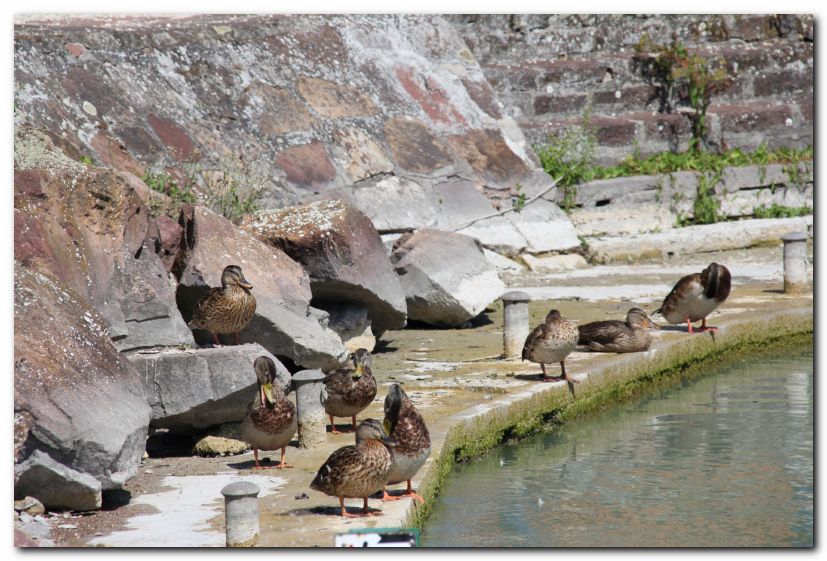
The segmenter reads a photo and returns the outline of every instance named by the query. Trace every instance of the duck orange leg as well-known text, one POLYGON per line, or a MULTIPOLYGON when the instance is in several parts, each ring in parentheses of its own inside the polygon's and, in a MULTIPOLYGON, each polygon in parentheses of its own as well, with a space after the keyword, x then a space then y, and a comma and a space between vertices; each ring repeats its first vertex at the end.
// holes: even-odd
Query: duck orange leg
POLYGON ((240 336, 239 332, 236 332, 234 335, 234 343, 235 345, 239 345, 240 343, 240 336))
POLYGON ((391 501, 400 500, 404 498, 411 498, 418 501, 423 504, 425 503, 425 499, 413 491, 412 487, 411 480, 407 480, 407 490, 398 496, 389 495, 384 487, 382 501, 391 501))
POLYGON ((357 427, 356 422, 356 415, 353 415, 352 418, 352 429, 355 433, 357 427))
POLYGON ((342 431, 337 430, 336 426, 334 422, 334 418, 332 414, 330 415, 329 415, 331 427, 331 434, 342 434, 342 431))
POLYGON ((719 328, 712 326, 707 326, 706 323, 706 318, 702 318, 702 324, 699 330, 699 331, 704 331, 717 332, 719 328))
POLYGON ((257 448, 253 448, 255 461, 255 467, 252 469, 269 469, 273 467, 275 466, 262 466, 259 461, 258 453, 258 449, 257 448))
POLYGON ((286 461, 286 447, 282 447, 281 450, 281 458, 279 466, 278 465, 279 469, 290 468, 294 467, 292 466, 294 465, 287 464, 286 461))
POLYGON ((687 318, 686 320, 688 333, 691 334, 695 333, 694 332, 693 327, 691 321, 687 318))
POLYGON ((221 346, 221 343, 217 333, 212 333, 214 344, 216 346, 221 346))

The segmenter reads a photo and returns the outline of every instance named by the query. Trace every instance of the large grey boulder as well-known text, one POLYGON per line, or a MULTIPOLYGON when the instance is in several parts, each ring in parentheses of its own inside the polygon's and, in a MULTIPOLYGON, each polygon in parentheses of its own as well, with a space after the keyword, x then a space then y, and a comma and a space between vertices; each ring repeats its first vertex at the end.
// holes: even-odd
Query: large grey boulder
POLYGON ((15 497, 34 496, 47 507, 53 510, 65 510, 84 511, 100 509, 102 502, 102 493, 100 481, 88 474, 76 471, 56 461, 44 452, 37 450, 23 462, 15 466, 15 497))
MULTIPOLYGON (((326 328, 311 314, 310 303, 311 298, 310 279, 301 266, 282 251, 266 244, 233 225, 230 221, 202 207, 186 205, 183 210, 180 220, 184 233, 184 246, 178 257, 175 270, 179 279, 177 301, 185 320, 191 319, 195 303, 208 288, 219 286, 222 272, 227 265, 234 264, 241 267, 245 276, 252 284, 257 306, 254 318, 240 336, 242 343, 259 343, 274 355, 288 358, 299 365, 327 369, 334 368, 347 360, 347 352, 337 334, 326 328)), ((201 343, 212 341, 206 332, 196 332, 196 340, 201 343)))
POLYGON ((136 178, 108 169, 56 164, 65 158, 42 133, 23 128, 16 132, 15 205, 15 259, 31 269, 59 279, 99 312, 105 319, 111 337, 119 350, 157 346, 194 345, 192 334, 179 314, 175 300, 175 284, 156 251, 159 230, 134 185, 136 178), (31 157, 32 152, 40 157, 31 157))
POLYGON ((452 327, 460 325, 475 317, 502 294, 505 288, 494 266, 486 259, 479 241, 467 235, 428 229, 423 229, 403 236, 395 243, 391 259, 405 292, 410 319, 438 326, 452 327))
POLYGON ((200 349, 169 349, 153 352, 137 352, 128 355, 130 362, 136 367, 147 390, 147 398, 152 411, 151 426, 161 428, 167 428, 180 432, 195 432, 222 423, 242 421, 248 404, 254 399, 257 385, 253 362, 260 356, 267 356, 274 360, 277 370, 277 379, 285 392, 289 392, 291 387, 291 375, 279 360, 257 343, 223 347, 200 349))
MULTIPOLYGON (((14 394, 16 459, 23 463, 38 450, 75 472, 86 474, 98 481, 102 490, 119 488, 136 473, 143 453, 150 417, 144 386, 136 370, 114 347, 107 334, 106 321, 93 309, 80 300, 74 292, 53 279, 15 264, 14 277, 14 394)), ((48 504, 35 488, 25 492, 48 504)), ((62 505, 73 508, 87 508, 88 502, 77 505, 62 505)))
POLYGON ((301 264, 309 274, 314 306, 324 309, 330 305, 355 304, 367 308, 373 331, 377 336, 389 329, 398 329, 405 326, 406 318, 405 296, 389 262, 384 245, 375 227, 364 213, 340 199, 318 201, 305 205, 277 210, 259 212, 242 224, 245 229, 268 244, 283 251, 301 264))

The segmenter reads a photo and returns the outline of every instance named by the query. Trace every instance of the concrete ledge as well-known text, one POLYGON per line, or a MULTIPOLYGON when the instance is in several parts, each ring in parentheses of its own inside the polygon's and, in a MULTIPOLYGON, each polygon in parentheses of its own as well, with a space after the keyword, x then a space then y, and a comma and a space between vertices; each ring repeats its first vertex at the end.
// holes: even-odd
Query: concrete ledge
POLYGON ((670 254, 674 255, 745 248, 768 244, 778 244, 782 235, 795 231, 811 231, 814 217, 810 216, 781 219, 752 219, 680 228, 661 233, 653 233, 621 237, 590 240, 588 244, 588 256, 593 263, 604 263, 633 260, 650 257, 659 257, 670 254))
POLYGON ((790 340, 811 338, 813 330, 813 308, 798 308, 773 314, 760 323, 753 318, 719 323, 719 330, 714 341, 708 336, 689 336, 677 341, 657 341, 648 352, 629 355, 611 355, 612 360, 595 367, 588 374, 575 376, 581 380, 576 401, 570 398, 564 383, 533 385, 522 391, 515 392, 455 415, 450 428, 427 470, 414 485, 427 502, 420 508, 409 506, 404 517, 398 520, 392 515, 383 521, 383 525, 422 528, 443 483, 454 463, 476 456, 511 438, 523 437, 539 431, 547 424, 562 424, 583 414, 597 410, 604 405, 633 397, 642 389, 657 384, 671 383, 703 375, 698 366, 707 360, 777 343, 788 344, 790 340))

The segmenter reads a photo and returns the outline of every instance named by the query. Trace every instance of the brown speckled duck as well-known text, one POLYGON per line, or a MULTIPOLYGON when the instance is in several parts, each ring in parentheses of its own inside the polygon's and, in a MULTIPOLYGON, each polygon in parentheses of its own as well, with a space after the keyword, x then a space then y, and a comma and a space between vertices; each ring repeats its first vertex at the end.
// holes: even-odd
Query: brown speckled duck
POLYGON ((660 329, 643 310, 639 308, 633 308, 628 311, 625 322, 614 320, 597 321, 578 326, 579 336, 578 344, 585 346, 591 351, 622 353, 647 351, 652 341, 648 328, 660 329))
POLYGON ((352 423, 352 430, 356 430, 356 415, 367 407, 373 400, 377 392, 377 385, 370 368, 372 360, 370 353, 367 349, 359 348, 351 356, 355 368, 339 368, 327 374, 323 381, 321 400, 330 419, 332 434, 340 434, 334 423, 334 417, 351 417, 352 423))
POLYGON ((368 509, 368 497, 383 489, 388 480, 393 463, 391 449, 396 444, 385 432, 381 423, 374 419, 365 419, 356 430, 356 444, 342 447, 332 453, 320 468, 310 485, 311 489, 339 498, 342 517, 359 517, 379 514, 368 509), (363 510, 358 514, 347 513, 344 503, 344 498, 363 498, 363 510))
POLYGON ((576 325, 572 322, 562 318, 559 311, 554 309, 547 314, 544 322, 533 329, 526 339, 522 353, 522 359, 527 360, 541 364, 542 374, 539 375, 539 379, 545 382, 565 380, 568 384, 569 389, 573 395, 574 390, 573 383, 579 382, 567 376, 564 359, 576 348, 578 340, 578 330, 576 325), (548 377, 546 373, 545 364, 560 362, 562 375, 558 377, 548 377))
POLYGON ((409 497, 424 503, 425 499, 413 491, 411 480, 426 461, 431 451, 431 444, 429 432, 424 420, 402 388, 396 383, 391 386, 384 402, 384 409, 385 415, 383 427, 397 445, 392 448, 393 464, 388 482, 389 486, 407 481, 407 488, 401 496, 392 496, 383 490, 383 500, 397 500, 402 498, 409 497))
POLYGON ((698 332, 709 331, 715 332, 718 328, 706 326, 706 317, 720 305, 728 297, 731 287, 731 274, 725 266, 713 262, 700 273, 696 273, 685 276, 678 281, 672 290, 665 298, 660 308, 654 312, 662 315, 667 322, 674 324, 686 323, 688 332, 693 333, 692 323, 702 319, 702 324, 698 332))
POLYGON ((239 344, 239 334, 249 323, 252 319, 256 309, 256 300, 251 292, 252 286, 243 275, 241 268, 235 265, 230 265, 225 268, 222 274, 222 288, 210 288, 205 295, 200 298, 195 307, 193 317, 188 325, 192 328, 198 328, 210 331, 216 345, 220 345, 219 334, 230 334, 234 335, 235 344, 239 344))
POLYGON ((263 469, 259 462, 258 450, 274 450, 281 449, 280 469, 292 467, 285 462, 286 448, 297 429, 297 419, 294 405, 285 395, 276 378, 277 371, 274 361, 265 355, 255 359, 254 368, 258 380, 256 397, 248 406, 245 418, 242 424, 243 439, 253 447, 255 460, 255 469, 263 469))

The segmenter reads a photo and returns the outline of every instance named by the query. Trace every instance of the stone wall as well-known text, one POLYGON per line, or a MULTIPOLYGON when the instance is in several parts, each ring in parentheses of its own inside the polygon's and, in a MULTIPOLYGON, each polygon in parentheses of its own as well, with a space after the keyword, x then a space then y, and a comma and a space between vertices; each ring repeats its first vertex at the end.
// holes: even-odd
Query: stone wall
POLYGON ((514 118, 532 143, 546 145, 550 134, 580 123, 588 110, 599 141, 598 160, 604 163, 616 162, 637 148, 644 154, 687 148, 691 130, 688 118, 677 112, 667 114, 660 111, 655 84, 645 78, 635 60, 635 47, 645 32, 656 43, 667 44, 673 35, 695 52, 709 59, 723 58, 733 79, 726 91, 714 97, 708 115, 711 141, 719 146, 753 148, 765 141, 772 147, 812 145, 813 139, 813 82, 814 35, 812 16, 752 15, 459 15, 449 16, 482 66, 485 75, 505 107, 505 114, 514 118))
POLYGON ((515 184, 540 190, 550 183, 518 126, 506 115, 475 59, 451 25, 439 16, 374 16, 202 15, 198 16, 18 16, 15 27, 15 123, 46 128, 74 157, 90 156, 95 163, 135 172, 163 168, 177 174, 185 161, 219 169, 252 169, 266 188, 266 207, 279 207, 297 203, 334 188, 368 186, 393 176, 429 189, 464 179, 492 198, 508 198, 515 184))

